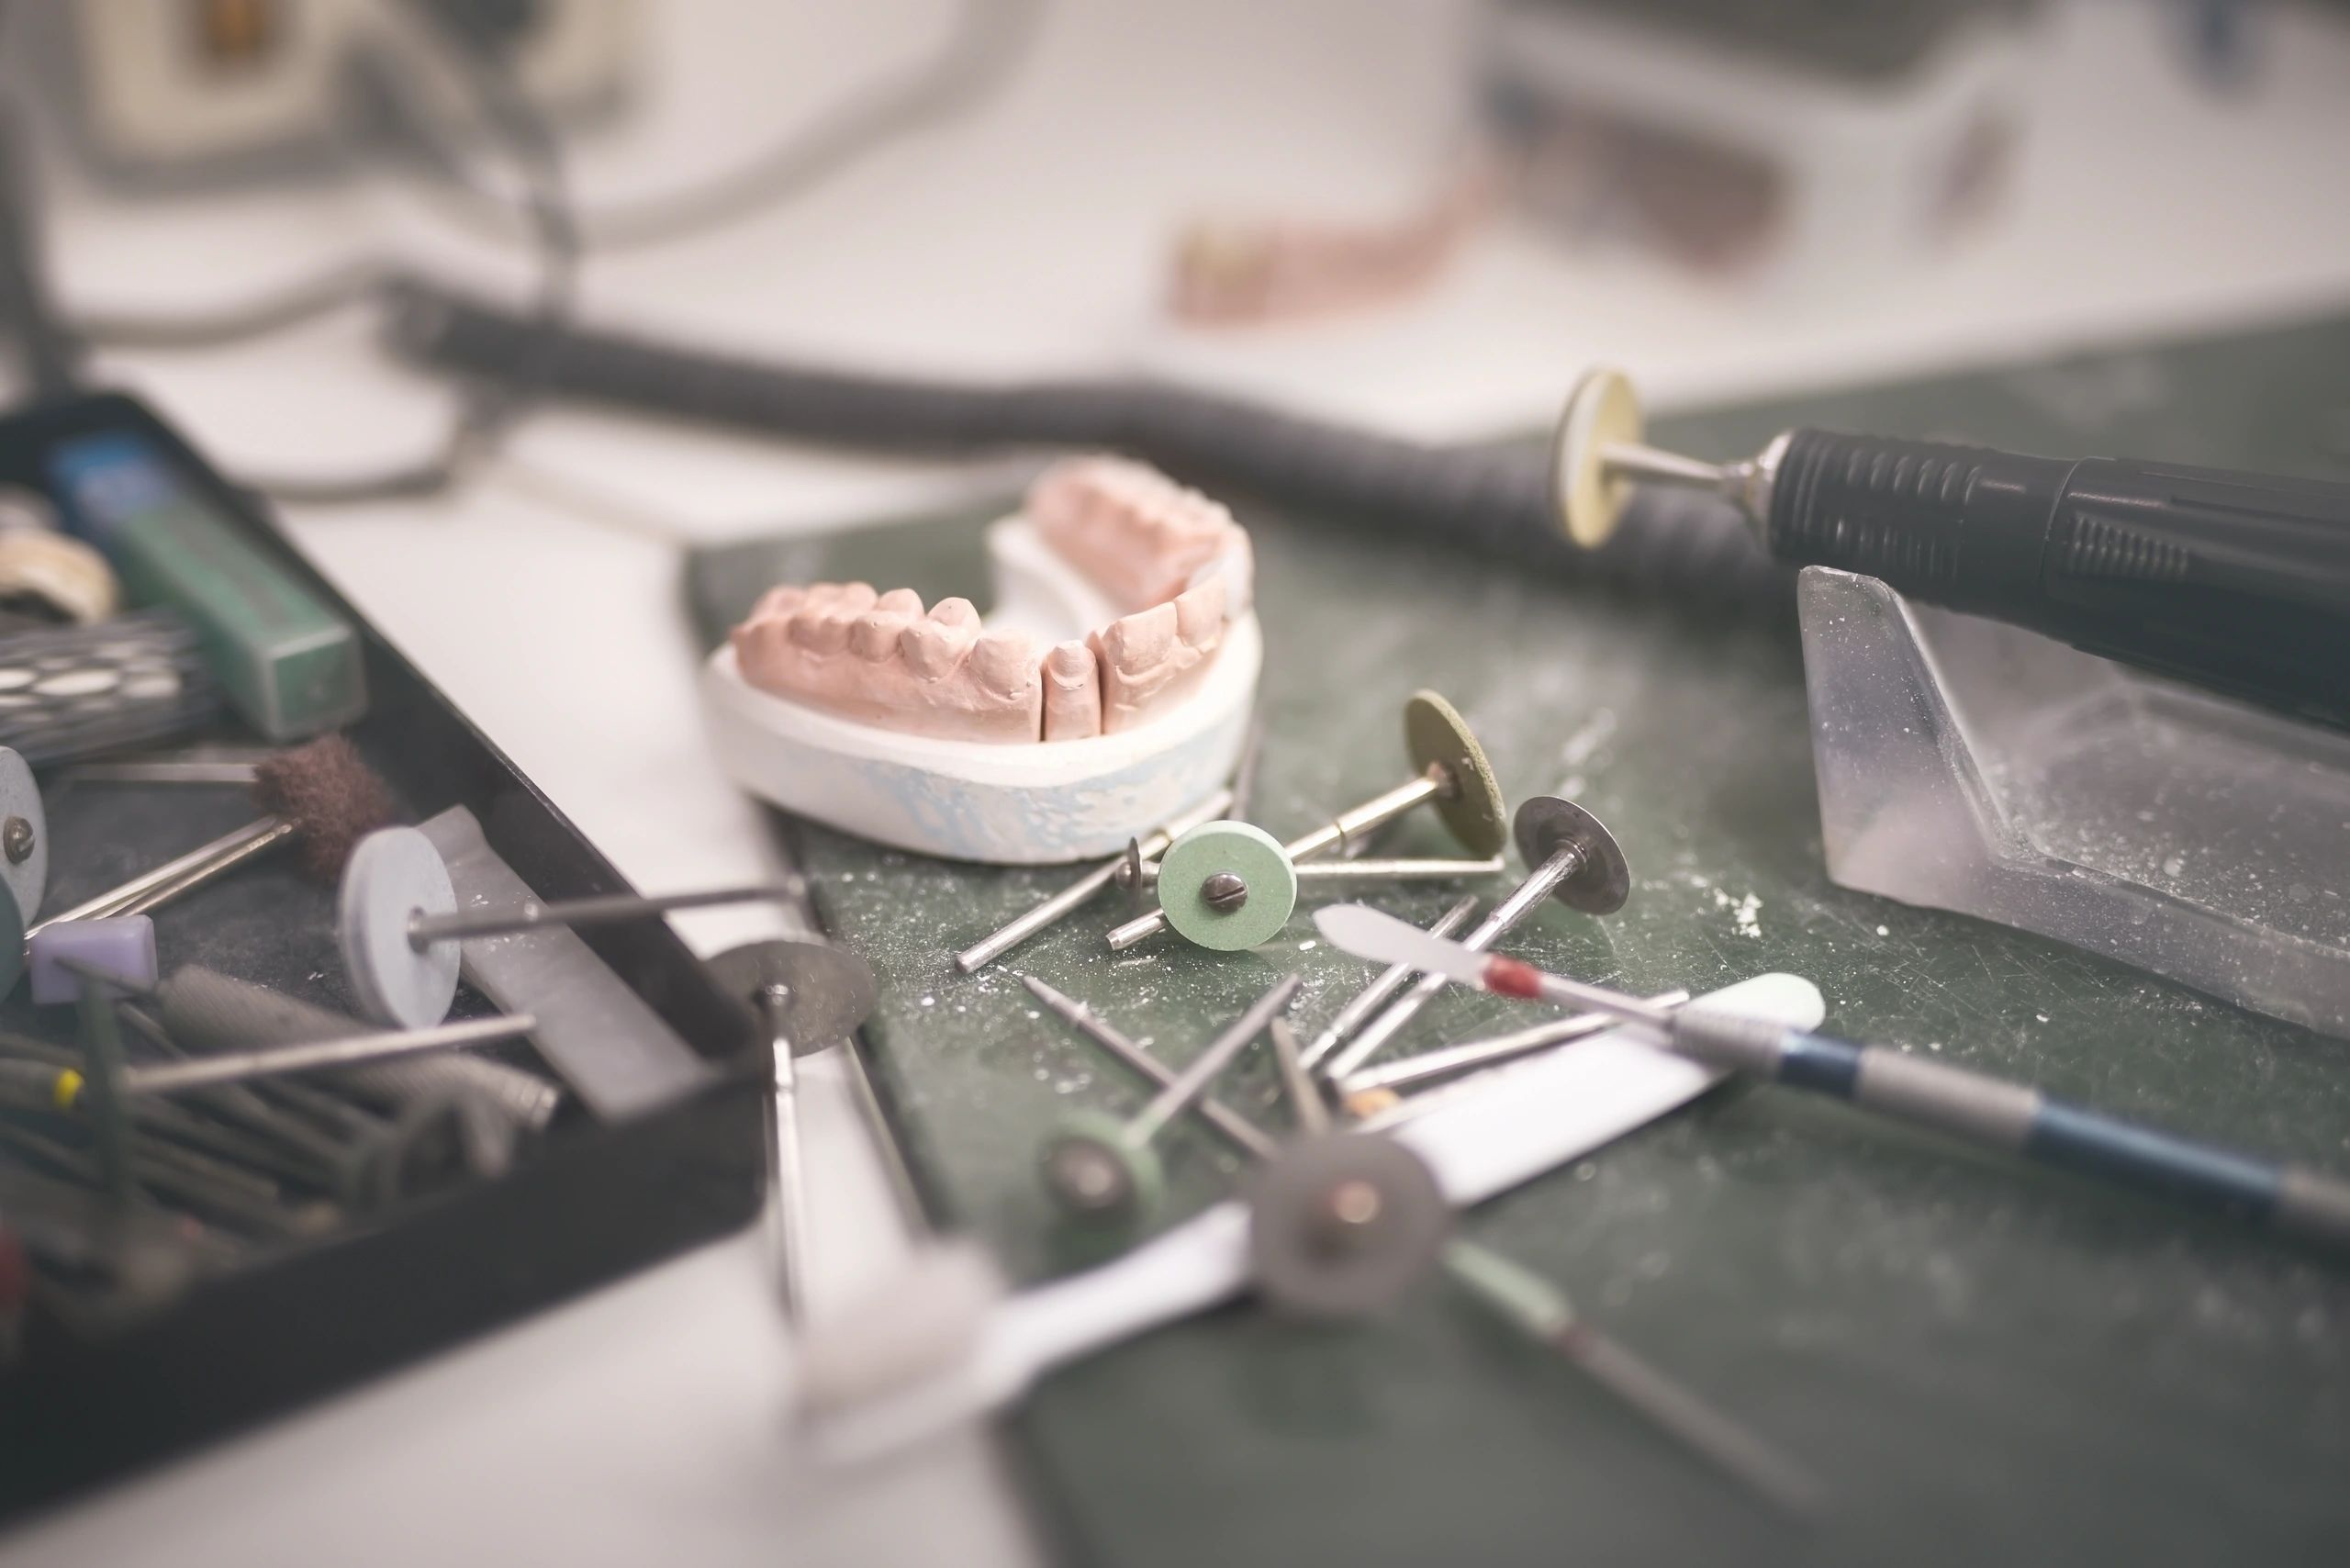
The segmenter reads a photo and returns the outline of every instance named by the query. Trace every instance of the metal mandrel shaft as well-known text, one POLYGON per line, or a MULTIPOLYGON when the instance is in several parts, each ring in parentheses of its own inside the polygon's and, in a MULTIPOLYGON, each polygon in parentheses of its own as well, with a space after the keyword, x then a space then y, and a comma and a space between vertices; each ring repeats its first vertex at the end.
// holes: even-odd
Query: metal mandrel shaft
POLYGON ((1482 1246, 1456 1239, 1448 1246, 1444 1262, 1452 1277, 1530 1338, 1553 1347, 1651 1422, 1774 1506, 1798 1516, 1817 1511, 1824 1496, 1819 1484, 1808 1472, 1578 1316, 1567 1296, 1538 1273, 1482 1246))
POLYGON ((1192 1102, 1287 1006, 1303 982, 1299 976, 1290 974, 1263 994, 1230 1026, 1189 1063, 1125 1126, 1125 1137, 1132 1142, 1147 1142, 1192 1102))
POLYGON ((409 945, 420 950, 435 942, 487 937, 521 933, 554 925, 576 927, 632 920, 667 913, 749 902, 790 903, 793 894, 779 884, 756 884, 655 896, 608 894, 557 901, 531 900, 509 907, 456 911, 449 913, 417 913, 408 922, 409 945))
POLYGON ((126 912, 125 906, 147 894, 170 888, 195 875, 206 874, 224 856, 272 846, 293 831, 291 824, 274 817, 256 821, 156 867, 73 907, 37 922, 28 931, 28 937, 60 923, 104 917, 126 912))
MULTIPOLYGON (((973 973, 1086 904, 1116 882, 1127 861, 1124 857, 1108 860, 954 958, 955 966, 963 973, 973 973)), ((1136 851, 1144 858, 1154 857, 1185 832, 1225 814, 1236 800, 1237 790, 1220 789, 1196 808, 1143 837, 1136 851)))
POLYGON ((198 1060, 127 1070, 122 1082, 132 1094, 165 1094, 288 1073, 375 1063, 425 1052, 457 1048, 522 1038, 536 1027, 536 1018, 524 1014, 458 1022, 420 1030, 379 1032, 217 1055, 198 1060))
MULTIPOLYGON (((1126 1067, 1164 1090, 1176 1081, 1175 1070, 1155 1057, 1093 1010, 1033 976, 1022 975, 1022 982, 1041 1003, 1126 1067)), ((1277 1147, 1272 1138, 1220 1099, 1203 1094, 1191 1109, 1207 1125, 1245 1155, 1268 1159, 1277 1147)))
MULTIPOLYGON (((1310 1071, 1317 1069, 1325 1058, 1408 982, 1417 971, 1405 963, 1390 966, 1341 1008, 1301 1052, 1302 1064, 1310 1071)), ((1458 901, 1428 928, 1434 935, 1449 936, 1473 915, 1478 900, 1472 895, 1458 901)))
MULTIPOLYGON (((1583 852, 1570 847, 1561 850, 1533 869, 1519 886, 1459 941, 1472 951, 1485 951, 1512 931, 1550 898, 1553 891, 1583 868, 1583 852)), ((1442 975, 1424 974, 1367 1025, 1344 1049, 1323 1064, 1325 1077, 1340 1080, 1349 1076, 1395 1039, 1448 983, 1442 975)))
MULTIPOLYGON (((1385 1065, 1368 1068, 1339 1080, 1336 1086, 1342 1096, 1382 1091, 1400 1092, 1512 1061, 1618 1026, 1621 1020, 1610 1014, 1583 1013, 1514 1032, 1467 1041, 1411 1056, 1385 1065)), ((1689 999, 1687 991, 1674 989, 1646 999, 1659 1006, 1676 1006, 1689 999)))
MULTIPOLYGON (((1433 767, 1414 778, 1367 801, 1281 846, 1282 852, 1292 862, 1301 862, 1345 847, 1353 841, 1440 794, 1445 785, 1440 771, 1433 767)), ((1154 910, 1115 927, 1107 935, 1107 944, 1113 951, 1123 951, 1167 928, 1168 917, 1164 910, 1154 910)))
MULTIPOLYGON (((173 1040, 205 1057, 252 1048, 349 1038, 373 1032, 369 1025, 196 966, 187 966, 168 976, 155 991, 162 1024, 173 1040)), ((465 1092, 484 1095, 521 1128, 536 1131, 547 1126, 562 1101, 562 1090, 543 1077, 507 1063, 466 1054, 442 1053, 373 1062, 335 1070, 334 1084, 375 1104, 401 1109, 465 1092)))

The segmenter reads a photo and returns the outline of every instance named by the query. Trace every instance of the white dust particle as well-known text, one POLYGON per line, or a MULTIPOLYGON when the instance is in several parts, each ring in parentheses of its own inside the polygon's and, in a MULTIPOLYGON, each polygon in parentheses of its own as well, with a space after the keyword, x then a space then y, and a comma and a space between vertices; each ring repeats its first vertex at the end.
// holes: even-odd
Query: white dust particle
POLYGON ((1933 1041, 1928 1044, 1929 1050, 1934 1052, 1940 1052, 1943 1049, 1942 1042, 1933 1041))
POLYGON ((926 1008, 934 1006, 936 1000, 934 996, 925 995, 920 999, 920 1005, 926 1008))
POLYGON ((1875 935, 1882 938, 1889 935, 1889 927, 1884 924, 1880 924, 1875 927, 1875 935))
POLYGON ((1716 906, 1732 911, 1736 930, 1742 935, 1757 939, 1762 935, 1758 919, 1761 902, 1758 896, 1751 892, 1735 901, 1725 891, 1718 888, 1713 890, 1713 897, 1716 906))
POLYGON ((1315 939, 1304 939, 1298 944, 1298 950, 1302 952, 1314 950, 1318 945, 1318 941, 1315 939))
POLYGON ((2049 1015, 2038 1014, 2035 1014, 2036 1021, 2043 1025, 2050 1022, 2049 1015))

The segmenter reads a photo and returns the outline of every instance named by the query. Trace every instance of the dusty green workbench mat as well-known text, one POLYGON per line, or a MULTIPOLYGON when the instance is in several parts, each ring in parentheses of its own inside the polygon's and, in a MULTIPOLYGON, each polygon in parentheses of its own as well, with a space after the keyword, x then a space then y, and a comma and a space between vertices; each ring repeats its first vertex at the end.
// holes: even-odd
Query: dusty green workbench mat
MULTIPOLYGON (((2350 1271, 2083 1182, 1974 1155, 1783 1091, 1730 1089, 1467 1216, 1466 1230, 1556 1275, 1604 1327, 1816 1467, 1833 1489, 1829 1517, 1805 1533, 1783 1527, 1574 1374, 1505 1337, 1437 1281, 1376 1327, 1311 1332, 1235 1305, 1052 1376, 1015 1421, 1074 1557, 1121 1564, 2350 1562, 2350 1271)), ((1798 652, 1789 629, 1721 624, 1393 542, 1367 543, 1241 501, 1259 552, 1269 734, 1258 821, 1285 835, 1400 778, 1399 703, 1421 685, 1448 692, 1480 731, 1511 797, 1564 788, 1612 824, 1635 868, 1630 905, 1604 922, 1551 908, 1522 931, 1518 951, 1642 992, 1789 969, 1821 985, 1833 1029, 1889 1039, 2212 1137, 2350 1169, 2350 1048, 2038 937, 1834 888, 1823 873, 1798 652)), ((1036 972, 1180 1058, 1285 969, 1306 977, 1296 1013, 1314 1024, 1368 977, 1315 943, 1303 912, 1280 942, 1228 957, 1162 941, 1119 957, 1102 947, 1109 904, 968 979, 946 958, 1067 877, 932 863, 794 823, 791 830, 830 928, 873 960, 886 990, 867 1046, 907 1152, 942 1223, 977 1232, 1021 1280, 1073 1265, 1033 1173, 1040 1136, 1070 1107, 1135 1108, 1137 1086, 1031 1005, 1013 971, 1036 972)), ((2350 473, 2350 324, 2325 323, 1659 421, 1658 439, 1706 455, 1740 455, 1795 421, 2068 451, 2350 473)), ((697 615, 714 633, 773 580, 830 577, 972 594, 986 583, 973 516, 703 554, 692 571, 697 615)), ((1169 1141, 1177 1217, 1223 1193, 1233 1164, 1188 1128, 1169 1141)), ((1421 1038, 1459 1036, 1498 1014, 1491 999, 1448 997, 1425 1016, 1421 1038)), ((1227 1095, 1271 1116, 1270 1065, 1248 1060, 1227 1095)), ((1432 820, 1391 840, 1404 853, 1446 850, 1432 820)), ((1424 919, 1448 901, 1427 890, 1382 902, 1424 919)), ((2313 878, 2350 885, 2350 827, 2343 853, 2313 878)))

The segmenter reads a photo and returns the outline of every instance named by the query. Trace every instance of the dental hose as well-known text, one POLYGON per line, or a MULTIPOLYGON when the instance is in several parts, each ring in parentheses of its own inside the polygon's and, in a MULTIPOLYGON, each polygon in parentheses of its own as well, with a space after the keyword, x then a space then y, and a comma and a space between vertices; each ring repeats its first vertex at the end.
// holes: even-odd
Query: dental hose
POLYGON ((522 365, 543 394, 723 426, 762 435, 885 452, 956 456, 1028 449, 1108 449, 1148 461, 1184 481, 1213 490, 1247 492, 1317 517, 1397 537, 1434 539, 1549 574, 1664 595, 1697 608, 1791 617, 1793 572, 1771 560, 1735 509, 1714 496, 1649 487, 1633 494, 1612 537, 1594 550, 1576 546, 1558 531, 1548 454, 1532 445, 1418 443, 1285 412, 1264 405, 1140 378, 1072 379, 985 385, 889 376, 705 352, 610 330, 564 325, 546 331, 527 319, 409 278, 391 285, 388 337, 395 353, 420 364, 476 378, 504 379, 522 365))

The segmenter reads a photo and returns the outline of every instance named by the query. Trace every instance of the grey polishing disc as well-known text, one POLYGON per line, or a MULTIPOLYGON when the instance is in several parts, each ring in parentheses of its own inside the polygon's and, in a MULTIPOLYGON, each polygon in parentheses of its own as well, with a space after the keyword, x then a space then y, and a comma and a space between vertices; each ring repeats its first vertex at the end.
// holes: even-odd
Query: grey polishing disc
POLYGON ((1518 807, 1514 826, 1520 855, 1530 872, 1562 848, 1573 846, 1583 853, 1583 865, 1554 890, 1551 895, 1582 913, 1603 916, 1619 910, 1629 897, 1628 866, 1618 845, 1603 823, 1579 805, 1556 796, 1533 796, 1518 807))
POLYGON ((1407 753, 1416 769, 1440 765, 1454 783, 1450 793, 1438 796, 1432 806, 1457 840, 1474 856, 1485 858, 1501 853, 1507 843, 1505 801, 1492 767, 1464 719, 1445 698, 1432 691, 1416 692, 1405 703, 1404 719, 1407 753))
POLYGON ((878 998, 875 976, 864 960, 846 950, 818 941, 776 939, 742 944, 707 960, 720 987, 763 1013, 767 991, 778 985, 785 991, 781 1014, 775 1022, 780 1036, 789 1043, 793 1056, 803 1056, 845 1040, 874 1011, 878 998))
POLYGON ((42 801, 32 771, 15 750, 0 746, 0 824, 21 820, 24 829, 13 834, 0 830, 0 878, 26 924, 36 918, 45 891, 49 857, 49 834, 42 801))
POLYGON ((431 841, 417 828, 395 827, 375 831, 358 842, 348 862, 340 887, 338 935, 352 999, 364 1018, 393 1028, 428 1028, 446 1019, 460 979, 461 944, 455 941, 432 942, 418 952, 408 938, 415 915, 453 913, 458 905, 446 864, 431 841))
POLYGON ((1393 1303, 1435 1260, 1450 1232, 1452 1214, 1432 1173, 1419 1157, 1387 1137, 1360 1133, 1338 1133, 1296 1141, 1254 1173, 1250 1188, 1249 1252, 1256 1285, 1270 1305, 1297 1316, 1324 1318, 1356 1317, 1376 1313, 1393 1303))

